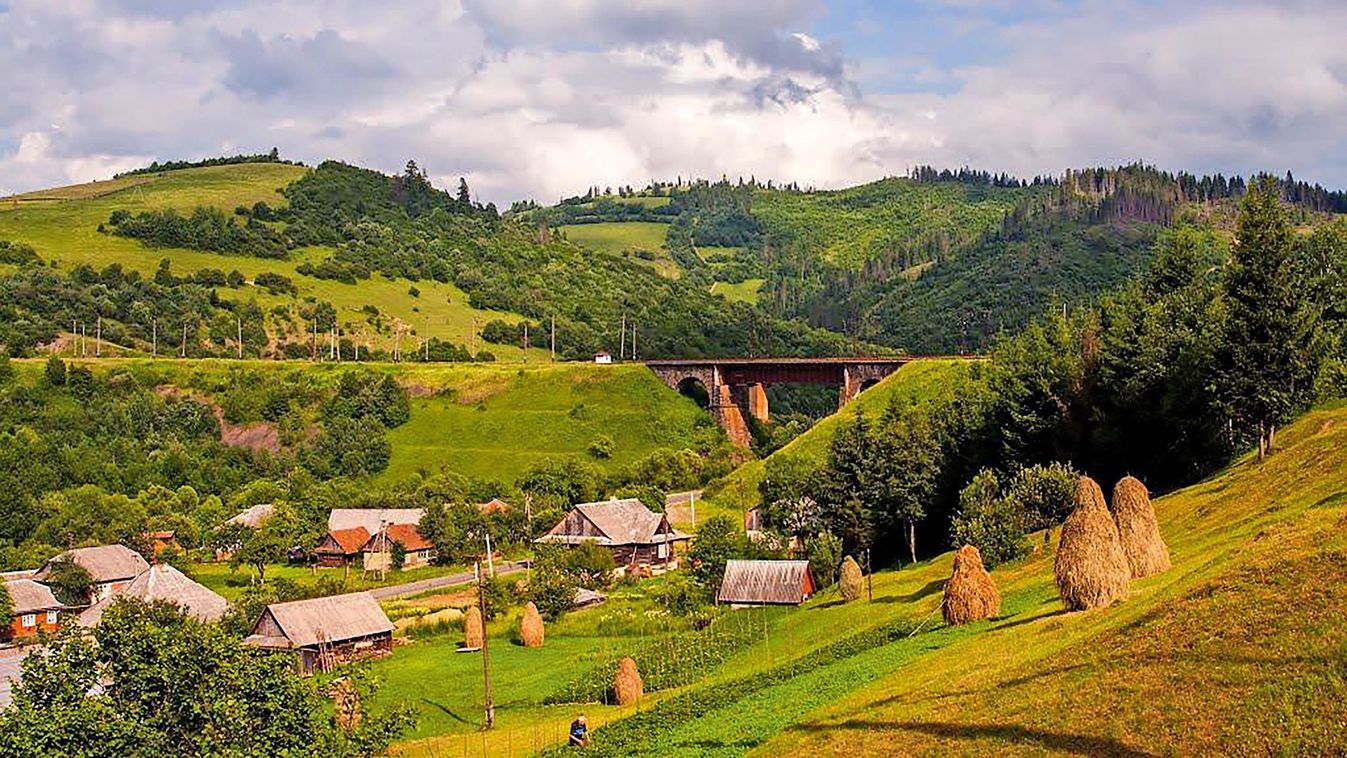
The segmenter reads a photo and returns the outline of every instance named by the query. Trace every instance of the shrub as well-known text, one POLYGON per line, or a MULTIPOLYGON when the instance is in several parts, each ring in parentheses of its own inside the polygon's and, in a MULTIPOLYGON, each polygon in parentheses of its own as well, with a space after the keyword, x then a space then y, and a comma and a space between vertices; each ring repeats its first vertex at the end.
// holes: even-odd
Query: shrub
POLYGON ((591 442, 588 447, 588 452, 590 456, 598 459, 607 459, 611 457, 615 449, 615 442, 609 435, 600 435, 591 442))
POLYGON ((44 370, 44 375, 48 383, 52 386, 62 386, 65 384, 67 375, 65 363, 58 357, 53 355, 47 360, 44 370))
POLYGON ((954 544, 973 546, 978 549, 988 566, 995 566, 1023 556, 1028 550, 1023 538, 1028 520, 1019 500, 1011 496, 1000 497, 997 477, 991 470, 982 470, 960 494, 959 511, 955 514, 952 525, 954 544))

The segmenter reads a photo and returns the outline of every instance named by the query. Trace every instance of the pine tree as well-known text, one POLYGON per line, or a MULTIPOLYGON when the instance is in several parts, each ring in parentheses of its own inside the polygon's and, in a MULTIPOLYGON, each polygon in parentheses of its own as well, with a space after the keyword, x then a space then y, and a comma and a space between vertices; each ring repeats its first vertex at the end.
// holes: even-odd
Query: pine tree
POLYGON ((467 208, 471 203, 471 197, 468 185, 464 177, 460 177, 460 180, 457 193, 457 203, 467 208))
POLYGON ((1300 380, 1302 392, 1305 379, 1296 346, 1305 336, 1298 323, 1292 252, 1292 232, 1280 199, 1276 179, 1264 176, 1251 184, 1240 206, 1236 235, 1223 286, 1227 313, 1218 353, 1217 392, 1235 428, 1256 435, 1260 459, 1275 445, 1276 426, 1292 411, 1300 380))

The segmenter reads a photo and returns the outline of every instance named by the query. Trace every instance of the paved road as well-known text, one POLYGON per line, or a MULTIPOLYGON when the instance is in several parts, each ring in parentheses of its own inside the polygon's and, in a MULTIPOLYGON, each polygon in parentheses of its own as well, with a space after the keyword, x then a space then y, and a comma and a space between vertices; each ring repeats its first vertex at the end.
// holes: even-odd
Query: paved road
MULTIPOLYGON (((401 584, 371 589, 369 593, 377 599, 385 599, 419 594, 430 590, 457 585, 465 584, 476 579, 472 571, 448 575, 401 584)), ((495 566, 496 575, 503 575, 517 572, 523 570, 527 565, 522 562, 502 562, 495 566)))

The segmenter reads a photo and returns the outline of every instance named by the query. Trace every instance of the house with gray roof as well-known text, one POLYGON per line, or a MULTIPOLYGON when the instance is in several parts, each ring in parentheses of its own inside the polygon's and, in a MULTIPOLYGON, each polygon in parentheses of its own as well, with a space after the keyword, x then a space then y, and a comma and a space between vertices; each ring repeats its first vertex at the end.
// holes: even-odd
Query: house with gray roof
POLYGON ((56 598, 48 587, 30 578, 22 577, 5 580, 4 584, 12 602, 12 619, 8 629, 1 631, 0 637, 5 637, 9 640, 22 640, 35 637, 40 633, 55 633, 60 627, 62 614, 67 608, 56 598))
POLYGON ((115 591, 124 587, 150 567, 148 563, 138 552, 119 544, 72 549, 62 552, 46 564, 34 577, 39 582, 45 581, 50 572, 53 563, 68 559, 88 572, 92 581, 89 600, 91 604, 108 597, 115 591))
POLYGON ((92 628, 100 622, 106 609, 120 597, 133 598, 147 602, 164 601, 177 605, 190 617, 200 622, 217 622, 224 616, 228 605, 226 600, 208 588, 194 581, 173 566, 166 564, 155 564, 144 571, 123 588, 117 589, 79 614, 78 622, 81 626, 92 628))
POLYGON ((359 528, 364 528, 369 535, 378 534, 384 527, 399 525, 419 525, 424 513, 423 509, 338 508, 329 512, 328 525, 329 532, 359 528))
POLYGON ((672 568, 678 565, 673 545, 690 539, 690 535, 674 530, 664 514, 650 511, 639 499, 631 498, 576 505, 566 516, 547 533, 534 541, 539 544, 559 544, 573 547, 584 543, 593 543, 611 549, 618 566, 646 566, 662 568, 672 568))

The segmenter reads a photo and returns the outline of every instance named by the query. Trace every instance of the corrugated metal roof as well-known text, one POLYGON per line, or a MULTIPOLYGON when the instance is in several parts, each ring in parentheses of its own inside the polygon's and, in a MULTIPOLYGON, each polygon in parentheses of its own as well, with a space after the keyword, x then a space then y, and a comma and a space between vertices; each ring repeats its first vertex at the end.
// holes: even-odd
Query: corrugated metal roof
POLYGON ((138 576, 128 585, 96 603, 79 615, 78 622, 84 627, 93 627, 99 623, 105 610, 119 597, 134 598, 148 602, 165 601, 181 606, 190 617, 203 622, 214 622, 220 620, 227 610, 227 601, 208 588, 194 581, 173 566, 165 564, 156 564, 138 576))
POLYGON ((358 509, 341 508, 330 511, 327 530, 332 531, 364 527, 369 534, 377 533, 382 526, 400 524, 419 524, 424 513, 423 509, 358 509))
POLYGON ((294 647, 309 647, 317 645, 320 640, 331 643, 391 632, 394 627, 373 597, 368 591, 268 605, 264 613, 270 615, 294 647))
MULTIPOLYGON (((150 567, 148 562, 138 553, 122 545, 106 545, 68 550, 55 557, 53 561, 68 558, 86 570, 95 583, 101 583, 132 579, 150 567)), ((34 577, 40 580, 45 579, 49 572, 51 561, 34 577)))
POLYGON ((676 531, 660 532, 664 519, 663 515, 650 511, 638 498, 625 499, 575 505, 574 509, 592 524, 603 536, 578 535, 567 532, 567 519, 563 520, 538 541, 574 544, 591 541, 603 545, 645 545, 687 539, 688 535, 676 531))
POLYGON ((31 579, 22 578, 6 581, 5 585, 13 603, 13 614, 35 613, 41 611, 62 609, 66 606, 57 600, 48 587, 31 579))
POLYGON ((808 562, 801 560, 729 560, 726 565, 724 576, 717 597, 717 602, 737 604, 798 604, 804 601, 813 589, 812 579, 808 573, 808 562))

